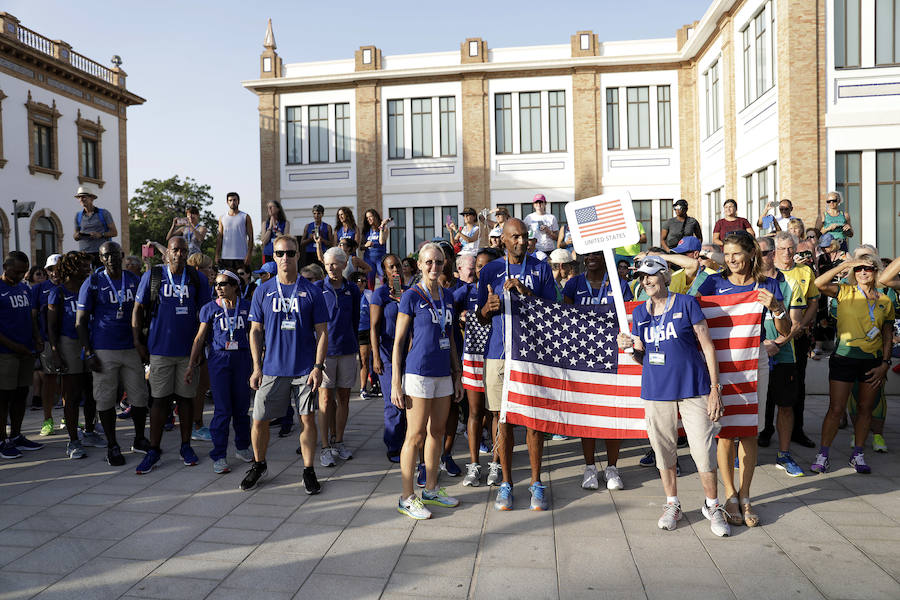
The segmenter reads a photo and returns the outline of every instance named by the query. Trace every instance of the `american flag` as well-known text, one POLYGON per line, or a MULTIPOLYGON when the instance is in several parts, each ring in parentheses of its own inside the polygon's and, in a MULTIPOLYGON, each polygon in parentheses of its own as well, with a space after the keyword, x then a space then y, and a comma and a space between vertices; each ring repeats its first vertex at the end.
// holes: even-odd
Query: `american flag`
MULTIPOLYGON (((574 306, 558 304, 535 297, 521 297, 507 294, 505 313, 505 377, 501 420, 549 433, 592 438, 623 439, 647 437, 641 392, 641 367, 629 356, 619 352, 616 342, 618 328, 613 305, 574 306)), ((699 298, 717 353, 725 414, 722 418, 720 437, 731 438, 756 435, 758 414, 756 386, 762 308, 753 292, 699 298)), ((626 306, 629 317, 639 302, 629 302, 626 306)))
POLYGON ((600 203, 575 210, 575 218, 579 233, 583 238, 599 235, 622 229, 625 225, 625 219, 619 199, 605 199, 600 203))
POLYGON ((490 322, 486 325, 481 324, 471 312, 466 322, 463 355, 462 360, 463 364, 462 381, 463 388, 475 391, 484 391, 483 373, 485 348, 491 329, 490 322))

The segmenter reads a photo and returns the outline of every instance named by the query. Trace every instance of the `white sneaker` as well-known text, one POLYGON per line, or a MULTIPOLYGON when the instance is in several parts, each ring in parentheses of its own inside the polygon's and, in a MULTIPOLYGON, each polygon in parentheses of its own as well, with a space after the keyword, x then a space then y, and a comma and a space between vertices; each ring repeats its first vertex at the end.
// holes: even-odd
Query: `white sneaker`
POLYGON ((617 467, 613 466, 607 466, 604 472, 604 477, 607 483, 607 490, 620 490, 624 489, 624 484, 618 472, 617 467))
POLYGON ((712 533, 720 537, 726 537, 731 535, 731 529, 726 519, 724 507, 719 503, 713 508, 708 507, 704 500, 701 509, 703 516, 709 520, 712 533))
POLYGON ((500 484, 502 480, 502 469, 500 464, 496 462, 490 462, 488 466, 489 468, 489 473, 487 477, 486 484, 489 486, 495 486, 500 484))
POLYGON ((482 466, 477 463, 466 463, 466 470, 467 472, 462 485, 467 486, 476 487, 480 486, 480 482, 482 471, 482 466))
POLYGON ((683 518, 683 513, 680 504, 676 503, 667 503, 663 513, 658 522, 658 528, 671 531, 677 528, 677 522, 683 518))
POLYGON ((595 490, 599 488, 598 475, 598 471, 595 464, 585 466, 583 481, 581 485, 582 488, 588 490, 595 490))
POLYGON ((252 449, 253 448, 249 447, 242 450, 238 449, 235 449, 235 456, 239 459, 245 462, 249 463, 254 461, 254 454, 252 449))
POLYGON ((214 473, 219 474, 225 474, 230 472, 231 470, 225 458, 221 458, 214 461, 213 466, 214 473))
POLYGON ((432 515, 431 511, 427 508, 417 496, 414 494, 407 498, 399 500, 398 511, 399 512, 417 520, 429 519, 432 515))
POLYGON ((330 447, 326 447, 321 449, 320 454, 320 462, 323 467, 334 467, 335 465, 334 451, 330 447))
POLYGON ((336 456, 342 460, 347 460, 352 459, 353 456, 352 451, 347 448, 346 447, 343 442, 336 442, 332 448, 332 453, 338 455, 336 456))

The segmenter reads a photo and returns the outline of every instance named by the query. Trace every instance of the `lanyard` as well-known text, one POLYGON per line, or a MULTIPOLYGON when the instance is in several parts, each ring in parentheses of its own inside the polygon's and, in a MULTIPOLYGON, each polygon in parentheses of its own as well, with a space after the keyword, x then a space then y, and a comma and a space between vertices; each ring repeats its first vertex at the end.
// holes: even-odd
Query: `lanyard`
MULTIPOLYGON (((299 278, 295 283, 289 299, 288 307, 290 308, 296 295, 298 291, 299 284, 299 278)), ((282 305, 284 304, 284 296, 281 288, 281 284, 276 275, 276 285, 277 289, 282 305)), ((298 309, 298 318, 299 316, 299 306, 298 309)))
POLYGON ((229 318, 228 313, 227 306, 224 300, 222 302, 222 306, 228 331, 230 341, 234 341, 234 333, 236 326, 236 322, 238 314, 239 306, 239 299, 235 299, 235 305, 234 318, 229 318))
MULTIPOLYGON (((605 274, 602 281, 599 289, 599 293, 598 298, 602 298, 604 296, 603 292, 609 283, 608 274, 605 274)), ((594 291, 588 279, 587 274, 584 275, 585 282, 590 298, 594 299, 594 291)))
MULTIPOLYGON (((185 266, 182 271, 179 290, 179 303, 183 305, 184 301, 185 291, 185 281, 186 271, 187 267, 185 266)), ((170 269, 166 266, 165 271, 174 293, 175 284, 170 269)))
POLYGON ((244 286, 244 289, 241 295, 241 297, 246 299, 248 293, 250 289, 250 285, 249 283, 244 286))
POLYGON ((857 283, 857 288, 864 297, 866 301, 871 322, 872 326, 875 326, 875 321, 874 310, 877 303, 877 299, 873 302, 869 304, 869 298, 857 283))
POLYGON ((666 315, 670 310, 674 297, 672 294, 668 294, 666 304, 663 313, 659 316, 659 320, 656 319, 652 312, 652 300, 648 299, 647 302, 647 310, 651 319, 651 323, 656 331, 655 340, 655 347, 658 352, 659 348, 659 341, 663 334, 662 332, 666 315))
POLYGON ((116 289, 109 275, 108 270, 104 269, 103 273, 111 288, 115 292, 118 302, 120 312, 123 310, 124 290, 125 285, 125 281, 124 270, 122 271, 121 276, 121 289, 117 290, 116 289))
MULTIPOLYGON (((519 271, 519 278, 521 282, 526 269, 527 256, 523 258, 519 271)), ((510 279, 510 265, 508 255, 506 258, 506 280, 510 279)))
MULTIPOLYGON (((444 299, 444 294, 439 290, 440 302, 440 309, 439 316, 441 336, 446 335, 445 329, 446 319, 444 299)), ((423 282, 421 286, 425 291, 429 302, 432 308, 437 312, 437 308, 427 287, 423 282)))

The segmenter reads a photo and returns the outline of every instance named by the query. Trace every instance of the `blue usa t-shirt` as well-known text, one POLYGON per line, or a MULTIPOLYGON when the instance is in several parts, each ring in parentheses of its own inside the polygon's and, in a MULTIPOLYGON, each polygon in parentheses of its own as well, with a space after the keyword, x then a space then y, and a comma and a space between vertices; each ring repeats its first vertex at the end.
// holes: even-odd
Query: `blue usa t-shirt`
MULTIPOLYGON (((771 277, 767 277, 763 283, 757 284, 756 283, 739 286, 732 283, 721 273, 717 273, 708 276, 698 288, 698 296, 704 296, 734 294, 752 291, 755 289, 765 289, 772 293, 777 301, 783 302, 784 298, 780 287, 777 281, 771 277)), ((763 308, 760 324, 763 324, 768 314, 768 309, 763 308)), ((766 335, 764 327, 761 327, 761 331, 760 342, 764 340, 766 335)))
POLYGON ((382 317, 380 321, 380 331, 377 332, 378 346, 379 354, 383 362, 391 363, 396 327, 396 322, 399 309, 399 301, 391 297, 390 292, 390 287, 387 285, 382 285, 375 289, 370 300, 370 305, 378 305, 382 307, 382 317))
MULTIPOLYGON (((500 294, 507 277, 507 270, 511 277, 518 279, 536 296, 551 301, 556 301, 556 286, 550 266, 546 263, 530 256, 526 256, 523 264, 508 264, 505 258, 496 259, 483 267, 479 273, 477 306, 483 306, 487 303, 488 295, 487 287, 490 286, 493 293, 500 294)), ((491 331, 486 348, 485 358, 496 359, 504 358, 503 323, 502 296, 501 298, 501 309, 492 319, 491 331)))
POLYGON ((47 323, 46 319, 47 315, 47 305, 50 292, 57 284, 48 279, 31 288, 31 306, 38 311, 38 326, 40 334, 44 340, 48 339, 47 323))
POLYGON ((440 349, 440 337, 449 336, 453 321, 453 305, 451 291, 440 288, 440 298, 434 297, 429 300, 429 293, 418 284, 403 293, 398 312, 410 316, 411 322, 409 334, 413 340, 406 358, 405 373, 433 377, 442 377, 451 375, 451 355, 450 348, 440 349), (439 315, 442 305, 442 298, 444 315, 443 320, 445 331, 441 332, 441 321, 439 315))
POLYGON ((63 311, 59 333, 63 336, 68 338, 77 340, 78 336, 76 326, 76 319, 78 292, 71 292, 63 285, 61 284, 51 289, 48 299, 48 304, 53 305, 62 304, 63 311))
MULTIPOLYGON (((587 281, 585 273, 568 279, 563 289, 563 296, 569 299, 576 305, 607 304, 614 304, 613 289, 608 276, 604 276, 602 285, 598 288, 593 288, 587 281)), ((624 301, 629 301, 633 300, 633 294, 626 281, 620 278, 619 281, 624 301)))
MULTIPOLYGON (((148 347, 150 355, 178 357, 189 356, 199 324, 199 309, 210 300, 210 289, 207 278, 201 273, 197 271, 198 289, 193 285, 185 267, 183 287, 181 275, 172 275, 167 266, 162 266, 163 270, 157 306, 157 315, 150 321, 148 347), (172 277, 172 283, 166 274, 167 270, 172 277)), ((135 302, 145 304, 149 302, 151 270, 143 274, 138 286, 135 302)))
POLYGON ((456 288, 453 293, 453 300, 455 309, 459 314, 463 311, 474 311, 477 307, 478 295, 477 282, 471 283, 464 283, 456 288))
MULTIPOLYGON (((33 351, 31 310, 32 306, 32 292, 24 282, 20 282, 14 286, 9 285, 0 278, 0 332, 11 341, 19 343, 33 351)), ((10 349, 0 344, 0 353, 13 353, 10 349)))
POLYGON ((639 337, 645 347, 641 384, 641 399, 655 401, 673 401, 710 394, 710 378, 704 357, 699 348, 693 326, 706 319, 696 298, 682 294, 670 293, 668 301, 672 301, 670 308, 661 315, 650 316, 646 301, 637 306, 633 312, 632 334, 639 337), (664 354, 664 365, 652 364, 649 357, 652 351, 664 354))
POLYGON ((328 356, 338 356, 354 354, 358 352, 359 348, 357 333, 359 329, 359 315, 361 300, 359 287, 345 278, 341 287, 335 290, 330 279, 326 278, 314 284, 322 291, 325 300, 328 318, 328 356))
POLYGON ((132 273, 123 269, 120 278, 107 278, 105 269, 100 269, 85 280, 78 292, 77 309, 88 313, 91 317, 91 344, 94 349, 115 350, 130 349, 134 347, 131 321, 135 297, 139 281, 138 277, 132 273), (122 316, 118 317, 121 300, 122 316))
POLYGON ((277 275, 257 287, 252 300, 249 321, 262 324, 265 334, 265 356, 263 362, 263 374, 271 376, 298 377, 308 374, 312 369, 315 359, 316 348, 315 325, 328 323, 328 312, 322 291, 315 285, 298 275, 295 283, 290 285, 279 284, 277 275), (283 329, 283 321, 294 321, 294 329, 283 329))
POLYGON ((358 332, 368 331, 370 328, 370 314, 369 310, 370 300, 373 294, 372 290, 366 289, 361 296, 360 305, 359 321, 358 332))
POLYGON ((213 351, 232 352, 234 350, 226 350, 226 342, 232 339, 238 343, 238 350, 249 350, 249 327, 250 300, 238 298, 237 307, 227 308, 216 299, 209 302, 202 307, 199 314, 200 323, 208 323, 212 333, 210 344, 213 351), (233 335, 229 328, 233 327, 233 335))

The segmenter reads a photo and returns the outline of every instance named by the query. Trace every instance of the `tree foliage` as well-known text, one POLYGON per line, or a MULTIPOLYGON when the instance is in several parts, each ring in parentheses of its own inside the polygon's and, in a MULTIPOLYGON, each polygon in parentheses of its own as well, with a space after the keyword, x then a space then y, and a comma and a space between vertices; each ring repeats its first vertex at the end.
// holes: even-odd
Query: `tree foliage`
POLYGON ((176 175, 165 180, 151 179, 143 182, 128 203, 129 220, 129 229, 131 244, 131 253, 140 256, 140 246, 149 240, 165 244, 167 234, 175 217, 184 217, 187 206, 197 206, 200 211, 200 222, 207 227, 208 233, 202 245, 203 252, 211 255, 214 249, 217 232, 217 219, 209 209, 213 200, 209 185, 203 185, 189 177, 182 179, 176 175))

